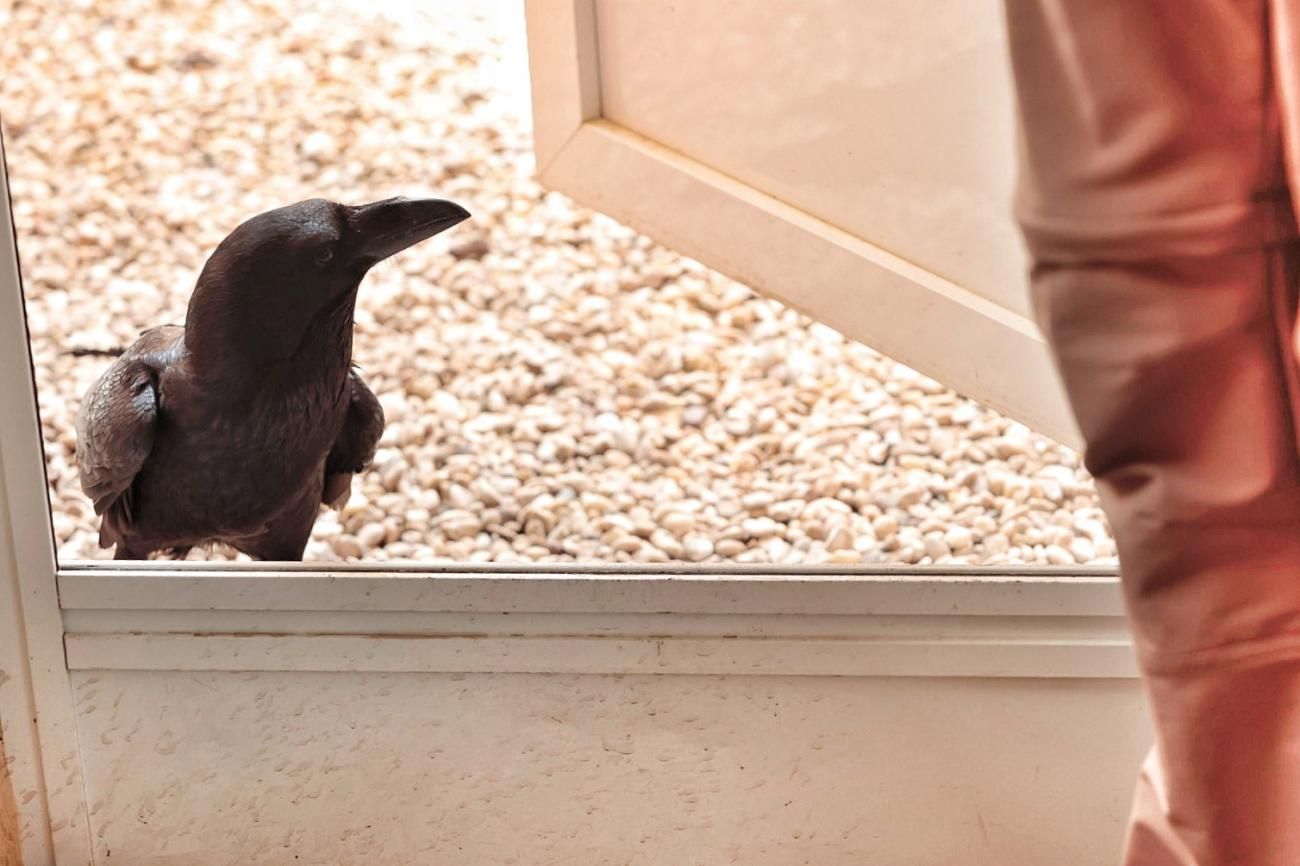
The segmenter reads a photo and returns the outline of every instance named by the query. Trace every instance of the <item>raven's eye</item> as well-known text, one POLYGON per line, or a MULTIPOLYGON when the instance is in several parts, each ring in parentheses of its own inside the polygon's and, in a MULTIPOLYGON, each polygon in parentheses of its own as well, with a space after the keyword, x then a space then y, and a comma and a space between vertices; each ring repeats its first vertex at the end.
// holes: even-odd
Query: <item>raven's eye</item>
POLYGON ((334 251, 331 245, 324 245, 318 247, 314 254, 314 260, 317 265, 323 266, 328 264, 334 259, 334 251))

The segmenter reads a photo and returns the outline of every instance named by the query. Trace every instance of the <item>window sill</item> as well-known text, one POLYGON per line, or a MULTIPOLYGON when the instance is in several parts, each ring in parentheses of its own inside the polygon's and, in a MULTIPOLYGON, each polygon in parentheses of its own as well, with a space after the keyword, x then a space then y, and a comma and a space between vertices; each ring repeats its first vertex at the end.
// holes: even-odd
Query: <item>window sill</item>
POLYGON ((309 565, 158 563, 70 564, 60 571, 59 583, 71 670, 359 671, 814 676, 1095 677, 1136 677, 1116 578, 1111 570, 910 569, 748 569, 565 567, 352 566, 324 571, 309 565))

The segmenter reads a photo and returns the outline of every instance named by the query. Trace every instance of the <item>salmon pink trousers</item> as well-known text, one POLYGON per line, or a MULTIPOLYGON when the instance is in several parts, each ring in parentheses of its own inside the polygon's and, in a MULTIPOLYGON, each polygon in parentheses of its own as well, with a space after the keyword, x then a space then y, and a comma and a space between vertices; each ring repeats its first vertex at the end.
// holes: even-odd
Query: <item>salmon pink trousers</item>
POLYGON ((1020 117, 1021 174, 1015 209, 1031 254, 1033 309, 1053 352, 1086 444, 1086 457, 1117 538, 1128 614, 1155 724, 1156 743, 1139 777, 1123 862, 1128 866, 1300 866, 1300 386, 1297 375, 1296 313, 1300 282, 1295 206, 1300 199, 1300 0, 1005 0, 1020 117))

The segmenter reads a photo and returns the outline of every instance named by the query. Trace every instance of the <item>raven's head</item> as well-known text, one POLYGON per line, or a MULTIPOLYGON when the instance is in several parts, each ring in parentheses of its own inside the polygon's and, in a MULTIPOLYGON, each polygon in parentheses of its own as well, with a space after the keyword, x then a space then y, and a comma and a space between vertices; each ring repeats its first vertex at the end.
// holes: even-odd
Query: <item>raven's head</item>
POLYGON ((293 358, 315 327, 327 324, 351 326, 352 309, 360 283, 372 266, 404 249, 456 225, 471 215, 461 206, 441 199, 408 199, 399 197, 351 207, 322 199, 311 199, 262 213, 242 223, 221 242, 205 264, 192 297, 187 318, 186 345, 201 355, 228 357, 235 353, 251 363, 272 363, 293 358))

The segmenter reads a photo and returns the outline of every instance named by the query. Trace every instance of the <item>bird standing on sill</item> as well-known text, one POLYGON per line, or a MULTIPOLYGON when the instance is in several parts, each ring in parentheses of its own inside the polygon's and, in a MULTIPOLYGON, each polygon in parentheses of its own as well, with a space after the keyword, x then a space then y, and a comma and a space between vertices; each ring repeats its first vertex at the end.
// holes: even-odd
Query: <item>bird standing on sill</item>
POLYGON ((371 266, 470 217, 462 207, 444 200, 395 198, 353 207, 315 198, 254 216, 225 238, 205 264, 190 300, 185 327, 169 325, 148 330, 116 360, 84 397, 77 418, 77 460, 82 486, 101 518, 100 547, 116 546, 115 559, 144 559, 157 550, 181 557, 195 546, 221 542, 261 560, 301 560, 321 505, 341 505, 349 497, 352 476, 369 466, 385 424, 378 400, 352 367, 353 318, 359 285, 371 266))

